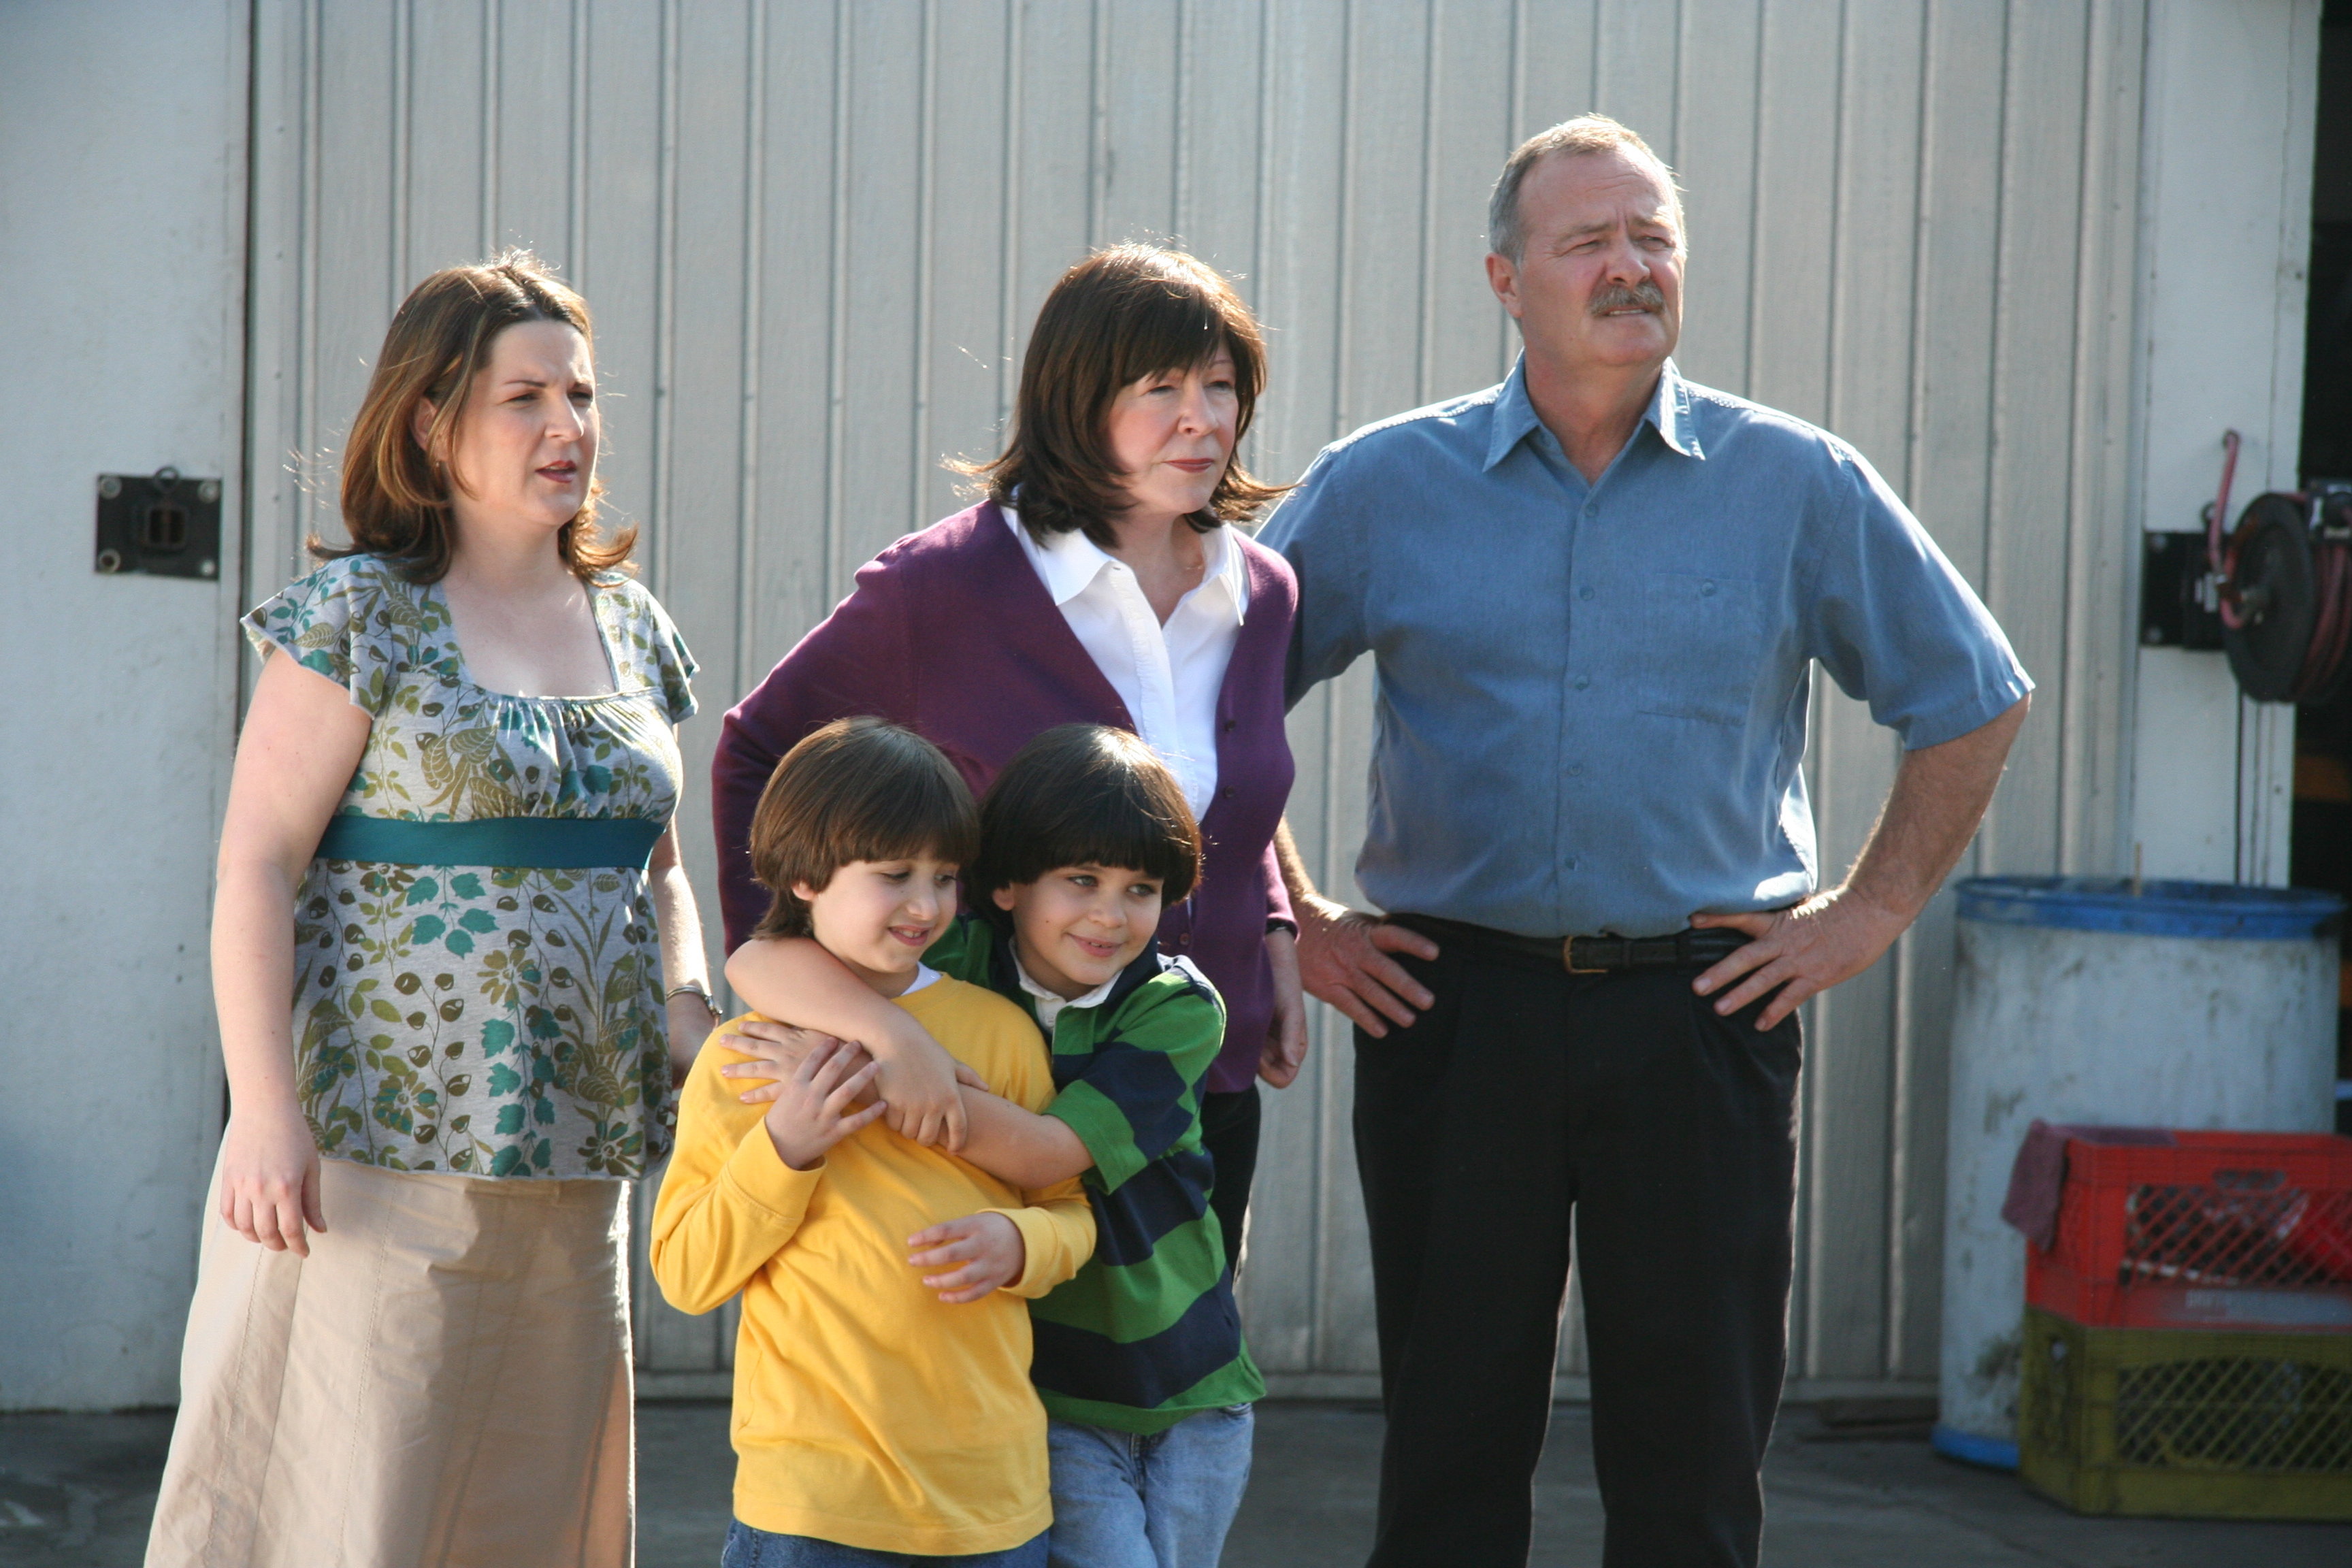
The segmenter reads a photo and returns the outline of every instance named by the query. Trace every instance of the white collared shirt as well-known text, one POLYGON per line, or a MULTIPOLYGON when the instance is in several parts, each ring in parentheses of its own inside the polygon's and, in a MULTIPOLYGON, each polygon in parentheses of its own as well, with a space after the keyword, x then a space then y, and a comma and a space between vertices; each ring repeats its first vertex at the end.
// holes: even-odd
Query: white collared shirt
POLYGON ((1159 622, 1131 568, 1073 529, 1040 547, 1009 506, 1001 509, 1034 569, 1081 644, 1129 710, 1140 737, 1173 772, 1196 817, 1207 811, 1218 782, 1215 717, 1221 688, 1247 607, 1245 561, 1227 525, 1201 536, 1205 556, 1202 582, 1181 597, 1164 626, 1159 622))
MULTIPOLYGON (((1103 1005, 1122 976, 1115 973, 1110 980, 1076 998, 1066 998, 1037 982, 1021 962, 1017 946, 1007 937, 1018 982, 1024 992, 1033 999, 1039 1024, 1050 1039, 1060 1013, 1067 1008, 1088 1008, 1103 1005)), ((1204 987, 1211 984, 1189 957, 1159 954, 1161 971, 1181 970, 1204 987)))
POLYGON ((1093 1007, 1105 1001, 1119 978, 1117 974, 1101 985, 1076 998, 1066 998, 1037 982, 1021 963, 1015 948, 1013 954, 1013 963, 1021 989, 1033 999, 1038 1022, 1050 1039, 1060 1014, 1066 1007, 1093 1007))

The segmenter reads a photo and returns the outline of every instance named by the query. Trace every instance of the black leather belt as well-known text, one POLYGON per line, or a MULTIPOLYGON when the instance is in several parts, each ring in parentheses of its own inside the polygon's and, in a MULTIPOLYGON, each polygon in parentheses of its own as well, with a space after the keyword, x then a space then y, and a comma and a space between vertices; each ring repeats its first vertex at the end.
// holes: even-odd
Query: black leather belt
POLYGON ((1431 937, 1443 947, 1453 944, 1473 952, 1574 973, 1603 973, 1649 970, 1701 971, 1729 955, 1751 940, 1743 932, 1723 928, 1688 929, 1665 936, 1644 938, 1609 936, 1529 937, 1469 923, 1412 913, 1398 913, 1388 920, 1431 937))

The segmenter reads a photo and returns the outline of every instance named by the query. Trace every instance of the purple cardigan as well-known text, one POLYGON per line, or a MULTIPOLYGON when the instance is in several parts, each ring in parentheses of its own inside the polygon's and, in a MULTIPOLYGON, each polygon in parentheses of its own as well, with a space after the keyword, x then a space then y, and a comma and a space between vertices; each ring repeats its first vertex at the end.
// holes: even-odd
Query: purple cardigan
MULTIPOLYGON (((1021 745, 1054 725, 1084 721, 1134 731, 1134 720, 1055 605, 995 504, 986 502, 899 540, 856 573, 856 588, 727 716, 713 765, 714 816, 727 945, 730 952, 746 939, 770 900, 750 874, 747 834, 755 805, 777 760, 804 735, 836 718, 873 714, 912 729, 942 748, 978 795, 1021 745)), ((1251 1085, 1273 1015, 1273 982, 1263 942, 1269 924, 1293 920, 1271 846, 1295 773, 1285 729, 1285 668, 1297 602, 1297 582, 1284 559, 1236 532, 1249 578, 1247 608, 1217 702, 1219 787, 1201 823, 1206 846, 1202 878, 1189 900, 1167 911, 1158 932, 1162 952, 1191 957, 1221 992, 1229 1013, 1226 1041, 1206 1083, 1213 1091, 1236 1091, 1251 1085)))

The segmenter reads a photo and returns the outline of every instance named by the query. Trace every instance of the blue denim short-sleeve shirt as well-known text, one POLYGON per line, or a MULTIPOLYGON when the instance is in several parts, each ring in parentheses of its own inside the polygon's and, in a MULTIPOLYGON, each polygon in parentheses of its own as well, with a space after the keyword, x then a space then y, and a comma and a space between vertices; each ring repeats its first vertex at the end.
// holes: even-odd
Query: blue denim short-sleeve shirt
POLYGON ((1376 658, 1376 730, 1360 883, 1375 904, 1532 935, 1669 933, 1694 914, 1781 908, 1817 889, 1819 868, 1802 767, 1812 661, 1914 750, 1959 737, 2005 712, 2033 688, 1997 623, 1903 503, 1853 447, 1801 420, 1683 380, 1670 362, 1636 434, 1597 481, 1588 486, 1531 408, 1519 365, 1501 385, 1371 425, 1325 449, 1261 535, 1294 566, 1301 591, 1288 677, 1291 701, 1369 651, 1376 658))

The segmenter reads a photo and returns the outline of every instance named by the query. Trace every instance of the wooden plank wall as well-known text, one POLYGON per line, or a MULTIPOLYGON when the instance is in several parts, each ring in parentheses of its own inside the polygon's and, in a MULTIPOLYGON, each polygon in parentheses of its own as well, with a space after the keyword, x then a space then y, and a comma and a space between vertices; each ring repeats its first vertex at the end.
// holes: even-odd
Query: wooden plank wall
MULTIPOLYGON (((1294 478, 1322 443, 1365 421, 1498 379, 1516 346, 1481 275, 1485 190, 1520 136, 1591 107, 1633 124, 1681 171, 1693 229, 1685 371, 1840 430, 1885 472, 1996 609, 2043 690, 1971 868, 2108 869, 2116 857, 2117 738, 2128 658, 2126 489, 2144 0, 261 0, 257 40, 249 600, 293 572, 303 529, 331 531, 334 455, 393 307, 424 272, 520 241, 560 263, 596 309, 614 510, 643 525, 645 569, 704 662, 688 755, 706 763, 720 711, 822 616, 877 547, 958 505, 940 458, 992 451, 1029 319, 1053 278, 1093 244, 1171 237, 1237 276, 1272 331, 1274 379, 1252 447, 1260 473, 1294 478)), ((1915 1384, 1934 1375, 1950 917, 1941 903, 1895 956, 1811 1010, 1792 1372, 1806 1389, 1915 1384)), ((1365 1254, 1348 1131, 1349 1045, 1323 1016, 1313 1070, 1272 1103, 1244 1295, 1259 1357, 1291 1392, 1363 1393, 1374 1363, 1365 1254)), ((1329 886, 1344 890, 1361 819, 1370 686, 1360 668, 1297 711, 1295 826, 1329 886)), ((1832 872, 1859 846, 1896 757, 1864 711, 1824 687, 1811 773, 1832 872)), ((639 1317, 643 1364, 681 1388, 725 1365, 728 1324, 647 1304, 639 1317)), ((706 810, 688 814, 699 885, 710 888, 706 810)))

